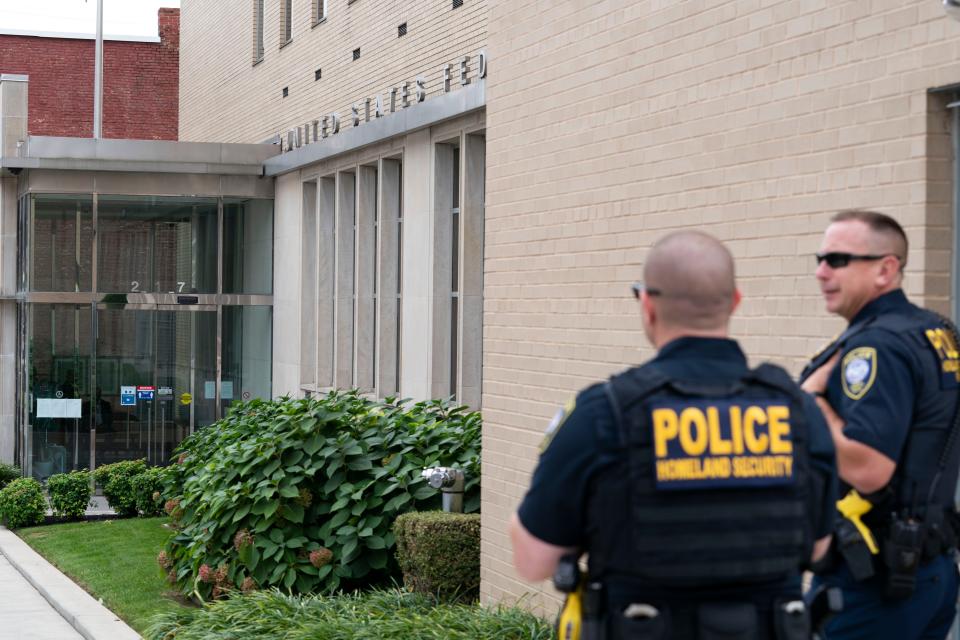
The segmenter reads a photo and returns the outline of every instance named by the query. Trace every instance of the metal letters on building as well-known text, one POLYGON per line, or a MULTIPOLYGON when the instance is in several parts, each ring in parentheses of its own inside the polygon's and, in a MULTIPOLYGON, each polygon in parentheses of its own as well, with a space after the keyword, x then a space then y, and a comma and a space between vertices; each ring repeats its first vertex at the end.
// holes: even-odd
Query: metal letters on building
MULTIPOLYGON (((365 98, 351 106, 350 119, 354 128, 363 123, 407 107, 411 104, 425 102, 427 95, 426 85, 427 79, 423 76, 418 76, 412 83, 405 81, 398 87, 391 87, 387 93, 365 98)), ((341 115, 335 112, 289 130, 285 136, 280 136, 282 153, 305 145, 320 141, 340 132, 341 115)), ((451 92, 452 77, 455 67, 459 78, 460 86, 471 85, 471 77, 482 79, 486 78, 488 57, 485 51, 479 51, 477 57, 475 73, 471 75, 470 56, 463 56, 456 65, 448 64, 441 69, 443 93, 451 92)))

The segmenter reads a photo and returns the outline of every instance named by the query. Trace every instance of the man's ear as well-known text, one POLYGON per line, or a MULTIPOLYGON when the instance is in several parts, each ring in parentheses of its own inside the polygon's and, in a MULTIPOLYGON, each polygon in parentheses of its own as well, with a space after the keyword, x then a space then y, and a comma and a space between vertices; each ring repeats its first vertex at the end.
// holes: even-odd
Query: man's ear
POLYGON ((645 290, 641 295, 641 309, 643 316, 644 323, 648 326, 652 326, 658 316, 652 299, 645 290))
POLYGON ((901 277, 901 265, 900 261, 896 256, 888 255, 881 260, 880 269, 877 275, 877 283, 880 288, 885 288, 897 280, 901 277))
POLYGON ((731 316, 739 306, 742 300, 742 294, 739 288, 735 288, 730 312, 731 316))

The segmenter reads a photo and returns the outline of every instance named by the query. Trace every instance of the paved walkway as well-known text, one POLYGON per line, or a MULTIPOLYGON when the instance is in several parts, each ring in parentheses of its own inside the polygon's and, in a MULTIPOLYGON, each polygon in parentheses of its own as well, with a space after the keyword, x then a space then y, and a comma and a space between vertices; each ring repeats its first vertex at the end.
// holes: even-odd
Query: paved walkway
POLYGON ((0 555, 0 640, 80 640, 83 638, 10 563, 4 556, 0 555))
POLYGON ((0 527, 0 640, 139 640, 139 635, 90 595, 55 568, 18 537, 4 527, 0 527))

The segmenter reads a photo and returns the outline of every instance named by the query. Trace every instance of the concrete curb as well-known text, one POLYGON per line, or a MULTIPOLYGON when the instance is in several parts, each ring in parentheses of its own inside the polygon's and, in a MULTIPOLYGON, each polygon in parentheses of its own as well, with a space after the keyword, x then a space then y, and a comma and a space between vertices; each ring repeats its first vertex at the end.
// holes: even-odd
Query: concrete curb
POLYGON ((114 614, 37 553, 15 534, 4 527, 0 527, 0 552, 75 630, 87 640, 136 640, 141 638, 136 632, 114 614))

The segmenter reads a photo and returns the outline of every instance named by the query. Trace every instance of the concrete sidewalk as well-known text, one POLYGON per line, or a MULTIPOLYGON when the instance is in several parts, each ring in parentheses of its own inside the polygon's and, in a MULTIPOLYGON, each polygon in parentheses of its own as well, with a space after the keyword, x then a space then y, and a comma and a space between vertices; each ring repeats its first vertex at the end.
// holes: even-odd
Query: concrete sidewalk
POLYGON ((59 571, 6 528, 0 527, 0 640, 81 640, 135 640, 141 637, 110 611, 59 571))

